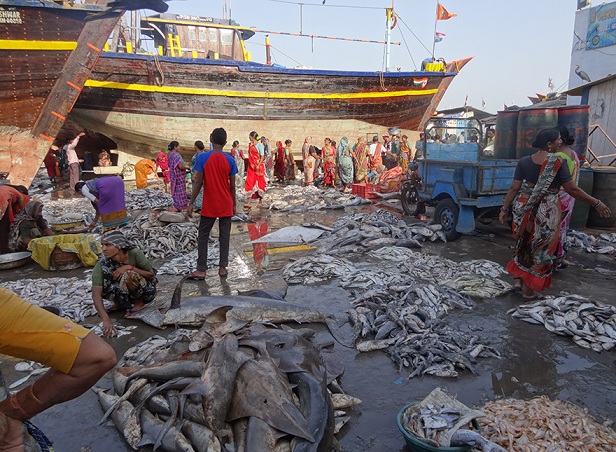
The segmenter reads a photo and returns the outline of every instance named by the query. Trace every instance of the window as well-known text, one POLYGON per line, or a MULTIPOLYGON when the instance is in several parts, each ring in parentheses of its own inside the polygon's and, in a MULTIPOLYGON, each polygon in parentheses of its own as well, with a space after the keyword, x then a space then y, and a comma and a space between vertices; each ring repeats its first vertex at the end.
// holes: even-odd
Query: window
POLYGON ((196 41, 197 39, 196 28, 192 26, 189 26, 188 29, 188 39, 192 41, 196 41))

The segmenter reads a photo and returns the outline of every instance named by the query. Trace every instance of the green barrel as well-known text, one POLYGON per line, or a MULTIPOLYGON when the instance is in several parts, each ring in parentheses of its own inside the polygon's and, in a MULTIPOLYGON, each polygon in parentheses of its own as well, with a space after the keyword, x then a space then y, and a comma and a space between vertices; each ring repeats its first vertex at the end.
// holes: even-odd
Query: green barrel
POLYGON ((519 110, 506 110, 497 113, 494 147, 494 159, 516 159, 516 147, 519 110))
POLYGON ((590 209, 587 223, 588 227, 601 228, 613 228, 616 224, 616 167, 601 166, 599 167, 593 167, 594 177, 592 195, 596 198, 601 200, 613 212, 610 218, 601 218, 595 209, 590 209))
POLYGON ((585 156, 587 149, 589 129, 590 113, 590 106, 586 105, 579 105, 573 106, 560 107, 558 110, 558 125, 566 127, 575 140, 574 144, 570 146, 580 157, 585 156))
POLYGON ((519 111, 517 129, 516 152, 516 158, 519 159, 537 152, 531 144, 539 131, 545 128, 554 127, 558 126, 558 108, 544 108, 542 109, 524 109, 519 111))
MULTIPOLYGON (((585 228, 587 223, 590 209, 590 205, 581 201, 576 201, 571 215, 571 219, 569 228, 572 229, 577 230, 585 228)), ((593 190, 594 173, 591 168, 581 168, 579 171, 579 175, 578 186, 588 194, 592 194, 593 190)))

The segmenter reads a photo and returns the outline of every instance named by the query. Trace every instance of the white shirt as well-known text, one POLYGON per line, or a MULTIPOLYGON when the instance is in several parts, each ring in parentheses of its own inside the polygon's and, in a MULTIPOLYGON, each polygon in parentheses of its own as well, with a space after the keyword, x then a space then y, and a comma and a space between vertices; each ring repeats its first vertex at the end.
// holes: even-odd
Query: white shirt
POLYGON ((67 147, 66 152, 68 163, 69 165, 73 163, 79 163, 79 160, 75 150, 80 138, 79 136, 69 143, 67 147))
POLYGON ((459 135, 457 141, 459 143, 465 143, 465 136, 463 135, 459 135))
POLYGON ((369 150, 370 156, 374 156, 376 152, 377 147, 379 143, 373 143, 369 145, 370 152, 369 150))

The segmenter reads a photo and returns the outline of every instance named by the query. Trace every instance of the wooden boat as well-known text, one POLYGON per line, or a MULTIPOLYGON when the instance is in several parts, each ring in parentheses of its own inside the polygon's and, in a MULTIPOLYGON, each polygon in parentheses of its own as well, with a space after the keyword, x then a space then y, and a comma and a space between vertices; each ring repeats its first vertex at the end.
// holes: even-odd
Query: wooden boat
POLYGON ((109 35, 118 21, 118 15, 91 22, 85 20, 87 14, 107 10, 103 6, 78 4, 71 2, 40 0, 0 0, 0 172, 8 172, 11 183, 29 186, 50 146, 53 142, 79 94, 109 35))
POLYGON ((83 127, 100 133, 114 140, 124 152, 152 156, 165 148, 170 140, 178 140, 188 155, 192 154, 192 143, 197 140, 207 141, 212 130, 217 127, 225 127, 231 140, 237 139, 245 143, 250 131, 255 130, 261 135, 276 140, 292 139, 299 147, 306 135, 337 138, 347 135, 353 143, 356 137, 383 133, 387 127, 396 126, 403 130, 417 130, 436 109, 440 99, 456 74, 470 59, 463 60, 445 65, 434 64, 435 71, 409 72, 357 72, 285 68, 252 62, 243 42, 254 34, 253 30, 212 18, 163 14, 143 18, 140 24, 158 48, 158 54, 141 54, 121 52, 103 52, 69 117, 83 127))

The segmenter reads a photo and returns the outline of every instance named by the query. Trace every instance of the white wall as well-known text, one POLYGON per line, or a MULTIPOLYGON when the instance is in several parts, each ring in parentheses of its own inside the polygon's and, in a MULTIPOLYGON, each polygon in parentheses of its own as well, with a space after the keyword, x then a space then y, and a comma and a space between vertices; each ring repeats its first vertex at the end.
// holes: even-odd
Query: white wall
MULTIPOLYGON (((572 49, 569 82, 569 89, 574 88, 586 83, 574 73, 574 66, 579 65, 581 70, 587 73, 592 81, 598 80, 612 74, 616 74, 616 40, 613 45, 597 48, 587 49, 587 38, 589 26, 589 18, 592 7, 588 7, 576 12, 572 45, 572 49)), ((602 6, 603 11, 609 10, 613 8, 616 9, 616 2, 611 2, 602 6)), ((602 2, 594 1, 594 7, 601 6, 602 2)), ((615 18, 613 23, 616 23, 615 18)))

